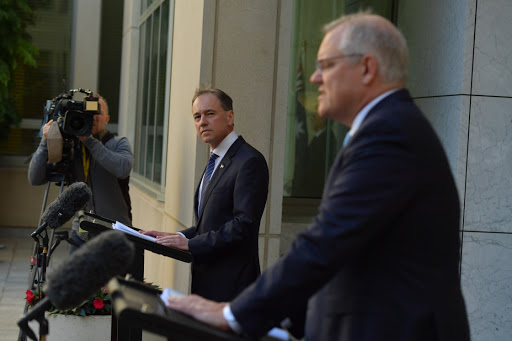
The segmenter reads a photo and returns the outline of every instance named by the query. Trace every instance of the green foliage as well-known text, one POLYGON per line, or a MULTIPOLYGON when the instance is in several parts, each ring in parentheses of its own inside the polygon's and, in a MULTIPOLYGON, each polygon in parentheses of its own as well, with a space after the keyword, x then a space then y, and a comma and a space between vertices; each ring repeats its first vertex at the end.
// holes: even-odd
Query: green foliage
MULTIPOLYGON (((49 314, 58 314, 82 316, 95 315, 110 315, 112 312, 112 303, 111 298, 108 292, 108 288, 104 286, 86 299, 83 303, 76 307, 68 310, 61 310, 53 306, 49 311, 49 314)), ((27 290, 25 299, 29 302, 29 307, 35 306, 41 299, 38 290, 27 290)), ((154 289, 161 290, 159 286, 150 282, 142 281, 145 285, 154 289)))
POLYGON ((10 92, 13 86, 13 78, 14 72, 19 65, 23 64, 34 67, 36 66, 36 60, 35 58, 38 54, 38 49, 30 42, 31 38, 27 32, 27 27, 35 22, 32 8, 35 0, 0 0, 0 43, 0 138, 6 138, 9 131, 9 127, 13 124, 19 124, 21 119, 13 104, 13 100, 10 92))
POLYGON ((69 310, 60 310, 54 307, 49 312, 49 314, 54 314, 75 315, 79 316, 96 315, 110 315, 112 311, 112 305, 110 296, 106 287, 103 287, 94 294, 92 295, 84 302, 79 306, 69 310))

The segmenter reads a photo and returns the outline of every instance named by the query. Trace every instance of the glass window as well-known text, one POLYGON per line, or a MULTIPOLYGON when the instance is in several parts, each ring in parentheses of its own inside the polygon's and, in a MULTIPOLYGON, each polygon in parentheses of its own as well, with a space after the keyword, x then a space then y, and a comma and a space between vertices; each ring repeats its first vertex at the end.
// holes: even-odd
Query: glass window
MULTIPOLYGON (((15 106, 22 119, 20 127, 12 127, 7 140, 0 140, 0 155, 17 156, 23 156, 23 160, 37 149, 41 139, 39 135, 43 114, 43 107, 47 100, 52 99, 71 88, 71 66, 73 23, 74 11, 73 0, 52 0, 50 1, 33 1, 31 4, 34 11, 34 25, 28 28, 33 43, 39 50, 36 69, 22 65, 14 73, 15 80, 12 96, 15 106)), ((120 70, 122 31, 123 0, 102 1, 102 12, 100 36, 100 53, 98 83, 98 89, 90 89, 99 92, 108 100, 111 119, 108 128, 117 132, 120 70)), ((75 96, 75 100, 82 100, 81 95, 75 96)), ((87 32, 78 32, 79 35, 87 32)))
POLYGON ((119 115, 119 102, 120 82, 121 66, 122 42, 122 36, 124 0, 103 0, 101 6, 101 19, 100 42, 99 60, 98 87, 97 91, 108 101, 109 113, 110 118, 108 128, 111 131, 118 132, 117 126, 119 115))
POLYGON ((34 1, 32 5, 35 20, 33 26, 29 27, 28 31, 32 38, 32 42, 39 50, 39 55, 36 59, 37 63, 36 68, 19 65, 14 74, 14 88, 11 94, 15 107, 22 119, 20 126, 11 128, 8 138, 0 141, 0 155, 19 156, 27 156, 35 151, 40 141, 38 135, 42 121, 43 109, 46 100, 51 99, 66 90, 69 83, 73 10, 72 0, 56 0, 52 1, 34 1))
POLYGON ((134 171, 154 183, 164 185, 165 157, 165 149, 167 141, 167 131, 166 126, 168 107, 169 80, 170 60, 168 51, 172 14, 173 1, 158 1, 143 1, 140 27, 139 74, 137 105, 137 111, 135 139, 135 158, 134 171))
POLYGON ((324 183, 335 157, 340 148, 348 128, 336 122, 320 118, 316 113, 317 109, 317 85, 309 83, 309 79, 315 68, 316 55, 323 36, 322 26, 344 14, 355 12, 361 9, 369 9, 396 22, 394 15, 397 5, 397 0, 321 0, 315 1, 299 0, 294 2, 294 8, 289 83, 289 88, 286 145, 284 184, 284 196, 298 198, 320 198, 322 194, 324 183))

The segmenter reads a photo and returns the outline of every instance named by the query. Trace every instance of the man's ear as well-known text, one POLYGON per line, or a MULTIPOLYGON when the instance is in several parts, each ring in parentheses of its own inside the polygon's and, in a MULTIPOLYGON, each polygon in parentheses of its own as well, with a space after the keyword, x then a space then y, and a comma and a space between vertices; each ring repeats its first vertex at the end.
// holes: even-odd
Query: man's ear
POLYGON ((231 126, 235 125, 234 124, 234 114, 233 110, 229 110, 227 116, 228 114, 228 124, 231 126))
POLYGON ((378 72, 378 64, 374 56, 368 55, 366 55, 362 57, 361 66, 362 64, 362 74, 363 72, 362 78, 363 84, 367 85, 371 83, 377 78, 378 72))

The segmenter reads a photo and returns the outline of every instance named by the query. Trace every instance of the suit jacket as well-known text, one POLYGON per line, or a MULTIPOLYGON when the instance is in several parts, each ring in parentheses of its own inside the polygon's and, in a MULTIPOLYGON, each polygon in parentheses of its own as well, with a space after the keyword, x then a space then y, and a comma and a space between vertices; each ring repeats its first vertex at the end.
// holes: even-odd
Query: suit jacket
POLYGON ((299 235, 292 245, 291 251, 231 303, 233 313, 245 332, 252 336, 259 336, 286 317, 290 317, 297 334, 306 333, 306 340, 404 340, 470 340, 466 310, 461 292, 459 275, 460 257, 459 217, 460 207, 456 186, 443 149, 433 129, 415 105, 406 90, 399 90, 381 101, 370 112, 346 147, 340 151, 328 177, 318 214, 306 231, 299 235))
POLYGON ((228 301, 232 299, 260 275, 260 269, 258 253, 258 236, 260 221, 267 200, 269 175, 266 162, 262 154, 251 146, 240 136, 231 146, 213 174, 204 196, 199 215, 197 215, 199 185, 196 191, 194 201, 194 212, 196 212, 196 225, 182 231, 189 240, 188 246, 193 256, 192 269, 192 292, 215 301, 228 301))

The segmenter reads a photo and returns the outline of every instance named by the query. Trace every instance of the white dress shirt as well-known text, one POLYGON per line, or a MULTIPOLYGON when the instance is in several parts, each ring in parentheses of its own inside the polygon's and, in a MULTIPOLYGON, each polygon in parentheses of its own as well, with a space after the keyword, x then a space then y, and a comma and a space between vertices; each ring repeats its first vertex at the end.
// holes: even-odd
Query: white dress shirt
MULTIPOLYGON (((225 155, 233 143, 237 140, 238 136, 233 130, 225 137, 215 149, 210 151, 210 154, 214 153, 219 156, 215 161, 214 169, 212 173, 212 178, 215 171, 225 155)), ((204 178, 204 174, 200 186, 198 196, 198 203, 201 203, 202 195, 202 190, 204 178)), ((200 206, 198 204, 198 209, 200 206)))

